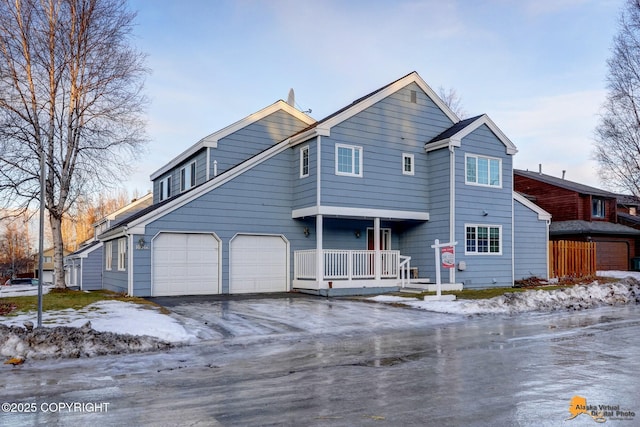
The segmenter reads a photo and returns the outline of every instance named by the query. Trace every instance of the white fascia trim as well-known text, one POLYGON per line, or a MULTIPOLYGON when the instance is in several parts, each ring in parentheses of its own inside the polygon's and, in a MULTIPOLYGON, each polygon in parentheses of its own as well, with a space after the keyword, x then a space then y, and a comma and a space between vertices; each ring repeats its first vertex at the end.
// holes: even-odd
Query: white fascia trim
POLYGON ((432 144, 425 144, 425 152, 429 152, 444 148, 455 147, 461 147, 461 139, 457 137, 453 137, 447 138, 432 144))
POLYGON ((380 209, 358 208, 331 206, 312 206, 306 208, 296 209, 292 211, 292 218, 312 217, 317 215, 360 218, 374 218, 393 219, 410 220, 429 221, 429 212, 404 211, 380 209))
POLYGON ((514 200, 520 203, 529 209, 537 213, 538 215, 539 220, 551 221, 552 215, 519 193, 513 191, 513 196, 514 200))
POLYGON ((376 93, 361 101, 337 115, 327 120, 321 124, 329 129, 333 126, 338 124, 366 109, 383 99, 412 83, 416 83, 425 93, 445 114, 454 124, 460 121, 460 118, 445 104, 431 87, 419 76, 417 72, 413 72, 408 75, 388 86, 376 93))
POLYGON ((307 141, 318 136, 330 136, 330 130, 323 125, 322 126, 318 126, 296 135, 288 139, 289 143, 291 147, 307 141))
MULTIPOLYGON (((192 189, 182 197, 176 199, 141 217, 134 220, 128 224, 128 230, 124 230, 122 235, 126 235, 130 233, 140 234, 144 234, 146 225, 164 215, 191 202, 206 193, 218 187, 251 169, 255 166, 284 151, 289 148, 289 138, 271 147, 241 164, 193 189, 192 189)), ((106 235, 110 238, 112 236, 106 235)))
POLYGON ((308 125, 315 124, 316 120, 298 110, 281 100, 273 104, 234 123, 226 127, 203 138, 195 144, 173 159, 169 163, 152 173, 149 177, 152 181, 174 168, 205 147, 216 148, 219 140, 232 134, 237 131, 278 111, 283 110, 288 113, 297 118, 308 125))
POLYGON ((515 145, 510 140, 497 126, 486 114, 484 114, 472 123, 456 134, 456 138, 461 139, 467 136, 478 128, 482 125, 486 125, 498 138, 501 142, 505 145, 506 153, 510 155, 515 155, 518 151, 515 145))

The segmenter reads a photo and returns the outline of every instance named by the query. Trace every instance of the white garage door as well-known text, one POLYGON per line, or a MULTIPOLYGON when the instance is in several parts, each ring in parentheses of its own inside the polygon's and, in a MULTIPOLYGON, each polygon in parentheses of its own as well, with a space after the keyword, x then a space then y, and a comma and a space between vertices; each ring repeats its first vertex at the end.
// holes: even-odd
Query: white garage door
POLYGON ((152 295, 157 296, 215 294, 219 293, 219 265, 220 243, 216 236, 209 234, 161 233, 153 241, 153 272, 152 295))
POLYGON ((288 291, 288 246, 286 241, 282 236, 258 235, 237 235, 231 240, 230 261, 230 293, 248 293, 281 292, 288 291))

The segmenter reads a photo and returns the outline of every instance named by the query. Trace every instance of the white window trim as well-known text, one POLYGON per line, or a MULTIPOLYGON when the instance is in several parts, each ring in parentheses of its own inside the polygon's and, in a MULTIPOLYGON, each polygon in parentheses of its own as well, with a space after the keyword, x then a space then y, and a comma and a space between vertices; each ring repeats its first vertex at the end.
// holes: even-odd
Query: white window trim
POLYGON ((111 271, 112 269, 112 264, 113 252, 112 241, 107 241, 109 242, 106 242, 104 247, 105 253, 105 270, 111 271))
POLYGON ((503 251, 503 240, 504 238, 502 229, 502 225, 494 224, 475 224, 471 223, 464 225, 464 239, 465 255, 480 256, 498 256, 502 255, 503 251), (497 228, 499 232, 499 252, 477 252, 477 227, 497 228), (467 229, 470 227, 476 227, 476 251, 468 251, 467 244, 467 229))
POLYGON ((403 176, 404 175, 414 175, 415 173, 415 158, 414 154, 407 153, 403 153, 402 156, 402 166, 401 164, 403 176), (411 169, 410 171, 406 171, 405 168, 405 159, 406 159, 408 158, 410 159, 411 169))
MULTIPOLYGON (((361 146, 357 146, 345 144, 335 144, 335 173, 336 175, 356 177, 363 177, 363 149, 361 146), (350 172, 345 172, 339 171, 338 164, 339 166, 338 156, 338 152, 340 148, 352 149, 352 152, 359 151, 359 156, 358 169, 359 173, 350 172)), ((355 168, 355 164, 354 157, 352 154, 352 170, 356 169, 355 168)))
POLYGON ((159 201, 162 201, 167 199, 171 197, 171 175, 170 175, 160 180, 159 187, 159 201))
MULTIPOLYGON (((465 184, 468 185, 478 186, 490 188, 502 188, 503 179, 502 172, 502 159, 498 157, 494 157, 481 155, 473 154, 466 153, 464 160, 464 168, 465 184), (477 182, 478 176, 478 160, 479 158, 490 160, 497 160, 499 169, 499 185, 483 184, 477 182), (467 167, 467 160, 470 156, 476 159, 476 181, 474 182, 468 180, 467 167)), ((490 165, 489 167, 488 173, 490 179, 490 165)))
POLYGON ((310 168, 310 156, 309 147, 308 145, 303 147, 300 150, 300 178, 304 178, 309 176, 310 168), (304 170, 304 153, 306 153, 307 159, 307 170, 305 174, 304 170))
POLYGON ((195 160, 185 166, 180 169, 180 191, 183 192, 189 190, 195 186, 195 178, 197 167, 195 160))
POLYGON ((125 271, 126 269, 126 238, 122 238, 118 239, 118 271, 125 271))

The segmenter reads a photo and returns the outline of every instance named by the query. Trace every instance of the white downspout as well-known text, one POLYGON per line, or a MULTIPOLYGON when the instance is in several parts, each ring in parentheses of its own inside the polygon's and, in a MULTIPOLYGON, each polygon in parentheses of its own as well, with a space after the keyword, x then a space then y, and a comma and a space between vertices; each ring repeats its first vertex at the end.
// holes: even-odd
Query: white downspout
POLYGON ((127 264, 128 282, 128 292, 129 296, 133 296, 133 254, 134 250, 133 241, 133 234, 128 235, 128 245, 127 258, 128 266, 127 264))
MULTIPOLYGON (((455 148, 452 143, 449 144, 450 160, 450 219, 449 242, 455 242, 455 232, 456 222, 455 220, 456 196, 455 188, 456 184, 455 159, 455 148)), ((455 283, 455 275, 456 267, 452 268, 449 268, 449 283, 455 283)), ((439 269, 439 266, 435 267, 439 269)))
MULTIPOLYGON (((319 212, 316 216, 316 269, 317 267, 316 275, 318 282, 318 289, 325 289, 324 276, 324 265, 323 242, 323 216, 319 212)), ((321 136, 317 135, 316 172, 316 202, 317 210, 320 211, 321 201, 321 142, 321 136)))

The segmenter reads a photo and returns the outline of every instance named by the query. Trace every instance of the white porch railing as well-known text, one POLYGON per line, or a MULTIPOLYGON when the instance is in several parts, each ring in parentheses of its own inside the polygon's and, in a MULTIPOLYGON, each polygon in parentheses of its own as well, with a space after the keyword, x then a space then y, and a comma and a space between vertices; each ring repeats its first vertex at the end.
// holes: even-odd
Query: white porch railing
MULTIPOLYGON (((324 275, 323 280, 346 280, 375 278, 376 273, 375 266, 375 250, 344 250, 324 249, 323 253, 324 259, 324 275)), ((316 249, 294 251, 294 273, 296 279, 309 280, 316 280, 316 249)), ((400 259, 409 257, 401 257, 399 251, 385 250, 381 251, 381 262, 380 277, 385 279, 392 278, 400 278, 400 259)), ((403 264, 407 263, 406 259, 403 264)))

